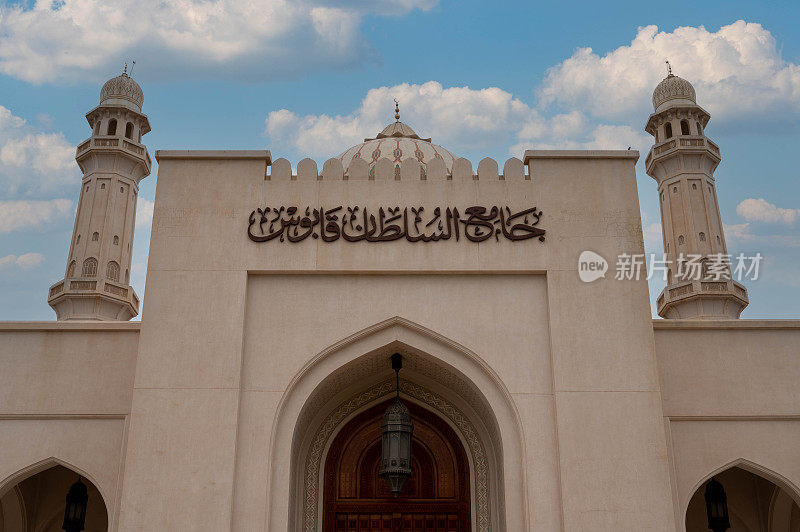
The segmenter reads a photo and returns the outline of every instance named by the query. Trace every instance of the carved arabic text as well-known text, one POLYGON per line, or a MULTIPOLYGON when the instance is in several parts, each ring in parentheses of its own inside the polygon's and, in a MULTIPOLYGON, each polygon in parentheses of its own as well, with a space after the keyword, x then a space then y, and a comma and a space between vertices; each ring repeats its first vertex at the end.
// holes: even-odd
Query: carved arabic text
POLYGON ((275 239, 294 243, 302 241, 309 237, 327 242, 333 242, 342 239, 348 242, 386 242, 404 239, 410 242, 433 242, 452 239, 459 241, 462 235, 471 242, 481 242, 493 238, 498 241, 502 238, 512 241, 520 241, 538 237, 539 241, 544 241, 546 230, 537 227, 543 212, 533 207, 513 213, 509 207, 490 207, 474 206, 466 208, 462 213, 456 208, 446 208, 436 207, 427 213, 424 207, 382 207, 374 211, 357 206, 353 207, 338 206, 328 209, 307 207, 302 211, 295 206, 275 208, 258 208, 249 215, 248 237, 255 242, 267 242, 275 239))

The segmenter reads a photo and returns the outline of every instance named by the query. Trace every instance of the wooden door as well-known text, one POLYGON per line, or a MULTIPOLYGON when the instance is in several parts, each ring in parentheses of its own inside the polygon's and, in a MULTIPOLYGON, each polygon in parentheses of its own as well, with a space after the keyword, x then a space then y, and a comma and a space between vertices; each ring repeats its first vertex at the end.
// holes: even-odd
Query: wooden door
POLYGON ((381 458, 381 419, 389 402, 374 407, 364 412, 346 424, 333 441, 326 460, 324 483, 324 532, 466 532, 470 530, 469 471, 466 454, 460 441, 450 426, 434 414, 406 401, 412 415, 414 430, 412 445, 412 476, 406 483, 399 497, 393 497, 386 481, 378 476, 381 458))

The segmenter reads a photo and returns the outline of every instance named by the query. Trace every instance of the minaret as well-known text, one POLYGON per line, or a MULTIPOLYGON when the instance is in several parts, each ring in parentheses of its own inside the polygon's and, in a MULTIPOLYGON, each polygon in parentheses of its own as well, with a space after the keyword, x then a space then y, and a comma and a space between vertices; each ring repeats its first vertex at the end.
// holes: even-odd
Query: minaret
POLYGON ((727 250, 715 187, 714 172, 721 160, 719 147, 705 136, 704 129, 710 118, 709 113, 697 105, 695 91, 689 82, 672 74, 671 67, 668 76, 655 88, 652 99, 655 112, 649 118, 645 130, 655 137, 655 142, 646 159, 646 172, 658 182, 664 248, 667 262, 667 285, 657 300, 657 313, 664 318, 721 319, 736 319, 748 304, 747 291, 742 285, 732 280, 730 264, 726 264, 727 250))
POLYGON ((85 115, 92 130, 91 137, 77 147, 76 160, 83 173, 81 190, 64 279, 50 287, 48 302, 56 311, 58 320, 129 320, 138 314, 139 300, 129 283, 131 258, 139 182, 150 173, 151 161, 145 146, 141 144, 141 137, 150 131, 149 119, 142 113, 143 93, 138 84, 126 73, 108 80, 102 87, 100 104, 85 115))

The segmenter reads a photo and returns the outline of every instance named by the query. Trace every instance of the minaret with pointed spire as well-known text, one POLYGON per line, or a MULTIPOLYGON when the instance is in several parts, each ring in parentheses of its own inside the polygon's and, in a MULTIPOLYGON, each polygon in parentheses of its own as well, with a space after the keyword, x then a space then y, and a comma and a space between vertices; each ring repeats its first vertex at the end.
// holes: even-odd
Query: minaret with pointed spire
POLYGON ((76 148, 76 160, 83 173, 80 194, 64 279, 50 287, 48 302, 56 312, 58 320, 129 320, 138 314, 139 300, 130 284, 130 268, 139 182, 150 174, 151 162, 147 149, 141 142, 141 137, 150 131, 149 119, 142 112, 143 95, 141 87, 127 74, 127 63, 122 74, 103 84, 99 105, 85 115, 93 134, 76 148))
POLYGON ((673 74, 671 66, 667 60, 668 75, 656 88, 653 94, 654 113, 649 117, 645 130, 656 139, 646 159, 646 172, 658 182, 664 249, 667 262, 667 285, 657 300, 657 313, 664 318, 736 319, 749 302, 745 287, 732 280, 725 239, 717 198, 714 172, 721 160, 719 147, 705 136, 704 129, 710 119, 710 114, 697 104, 695 90, 689 82, 673 74))

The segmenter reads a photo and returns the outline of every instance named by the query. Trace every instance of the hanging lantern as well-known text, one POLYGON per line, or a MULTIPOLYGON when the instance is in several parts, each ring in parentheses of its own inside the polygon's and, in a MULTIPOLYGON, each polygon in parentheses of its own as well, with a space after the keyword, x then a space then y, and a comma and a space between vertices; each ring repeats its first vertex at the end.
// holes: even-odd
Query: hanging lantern
POLYGON ((87 487, 82 481, 80 475, 78 480, 71 485, 66 496, 66 507, 62 529, 68 532, 80 532, 84 529, 88 496, 87 487))
POLYGON ((724 532, 730 528, 726 493, 722 485, 712 477, 708 483, 705 490, 705 497, 709 529, 715 532, 724 532))
POLYGON ((402 367, 402 356, 396 352, 392 357, 392 366, 396 374, 396 400, 386 409, 381 426, 382 430, 382 461, 379 475, 389 483, 392 494, 396 497, 400 494, 407 479, 412 476, 411 461, 411 448, 413 429, 410 411, 399 399, 399 371, 402 367))

